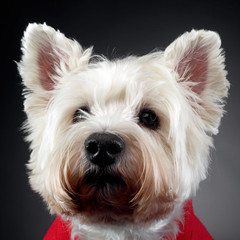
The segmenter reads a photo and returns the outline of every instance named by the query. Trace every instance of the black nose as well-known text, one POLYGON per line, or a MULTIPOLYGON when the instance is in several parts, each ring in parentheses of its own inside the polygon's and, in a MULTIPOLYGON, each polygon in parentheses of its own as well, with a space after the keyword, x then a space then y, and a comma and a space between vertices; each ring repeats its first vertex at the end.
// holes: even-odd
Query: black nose
POLYGON ((87 157, 92 163, 97 165, 101 167, 104 167, 115 163, 123 153, 125 148, 125 146, 124 142, 119 136, 109 133, 93 133, 86 139, 85 144, 85 152, 87 157))

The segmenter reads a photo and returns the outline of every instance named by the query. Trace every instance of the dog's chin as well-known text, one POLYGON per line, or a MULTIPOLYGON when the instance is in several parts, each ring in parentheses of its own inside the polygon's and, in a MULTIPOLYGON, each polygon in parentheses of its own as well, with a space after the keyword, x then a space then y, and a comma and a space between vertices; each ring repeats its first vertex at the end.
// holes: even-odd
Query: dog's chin
POLYGON ((123 178, 119 176, 112 174, 107 171, 99 171, 97 172, 90 172, 86 174, 82 179, 77 190, 78 194, 74 196, 73 201, 77 209, 78 215, 81 215, 85 222, 92 223, 111 223, 129 220, 130 221, 133 214, 134 208, 131 201, 134 196, 135 192, 123 178))

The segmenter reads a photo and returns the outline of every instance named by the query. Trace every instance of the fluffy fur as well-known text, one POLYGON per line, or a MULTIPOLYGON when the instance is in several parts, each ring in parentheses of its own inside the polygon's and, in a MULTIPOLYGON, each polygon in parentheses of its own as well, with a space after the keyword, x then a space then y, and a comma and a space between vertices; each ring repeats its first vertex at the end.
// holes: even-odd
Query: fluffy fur
POLYGON ((178 221, 182 220, 184 202, 195 194, 200 182, 206 178, 209 161, 209 148, 213 146, 212 135, 217 134, 220 121, 223 114, 224 99, 227 95, 229 84, 226 78, 223 52, 220 46, 221 42, 217 33, 203 30, 187 32, 178 38, 163 51, 154 52, 140 57, 132 56, 111 61, 104 57, 92 55, 92 48, 84 49, 74 40, 66 38, 63 34, 44 24, 29 24, 22 40, 23 55, 18 67, 23 80, 25 101, 24 108, 27 115, 27 120, 24 127, 28 134, 26 138, 30 143, 31 155, 28 165, 30 183, 33 189, 41 195, 47 204, 50 211, 72 221, 72 237, 79 236, 83 239, 102 239, 109 240, 138 239, 144 240, 149 239, 158 240, 166 237, 174 239, 178 232, 178 221), (126 149, 119 162, 104 169, 123 184, 112 185, 107 183, 105 187, 100 189, 86 182, 86 177, 94 177, 100 174, 99 168, 88 161, 84 148, 84 143, 90 134, 103 132, 111 133, 121 137, 125 141, 126 149), (159 127, 155 129, 148 129, 139 122, 139 115, 142 109, 152 109, 159 119, 159 127), (75 112, 86 105, 90 112, 82 112, 81 121, 73 122, 75 112))

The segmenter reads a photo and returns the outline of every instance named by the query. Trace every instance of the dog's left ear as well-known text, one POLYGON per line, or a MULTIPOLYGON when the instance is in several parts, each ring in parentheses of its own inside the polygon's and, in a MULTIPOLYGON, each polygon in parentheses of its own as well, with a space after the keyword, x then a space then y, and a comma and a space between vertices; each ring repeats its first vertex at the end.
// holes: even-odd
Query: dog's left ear
POLYGON ((32 23, 34 24, 29 24, 24 34, 22 41, 22 50, 23 54, 22 59, 18 65, 19 70, 26 88, 39 95, 49 96, 52 90, 56 89, 62 83, 66 80, 70 72, 83 70, 86 67, 90 58, 92 48, 83 51, 81 45, 77 42, 66 37, 60 32, 45 24, 40 24, 32 23))
POLYGON ((224 99, 227 95, 229 86, 229 82, 227 81, 224 60, 225 60, 221 47, 221 41, 219 36, 216 32, 201 30, 197 31, 193 30, 190 32, 186 32, 167 47, 164 53, 164 56, 166 64, 174 74, 177 81, 182 87, 184 93, 194 108, 194 111, 200 116, 203 121, 205 130, 210 133, 216 134, 219 123, 223 113, 224 99))

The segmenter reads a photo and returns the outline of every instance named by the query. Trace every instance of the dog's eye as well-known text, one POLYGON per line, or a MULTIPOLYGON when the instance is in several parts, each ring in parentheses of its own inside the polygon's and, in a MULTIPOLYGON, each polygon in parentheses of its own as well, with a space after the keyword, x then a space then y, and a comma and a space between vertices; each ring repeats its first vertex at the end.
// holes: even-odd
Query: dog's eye
POLYGON ((155 112, 149 109, 143 109, 139 114, 139 120, 140 124, 150 129, 154 130, 158 128, 159 126, 159 120, 155 112))
POLYGON ((73 118, 73 123, 76 123, 81 121, 85 119, 86 119, 86 115, 90 113, 90 111, 89 107, 85 106, 83 107, 82 107, 75 111, 73 118))

